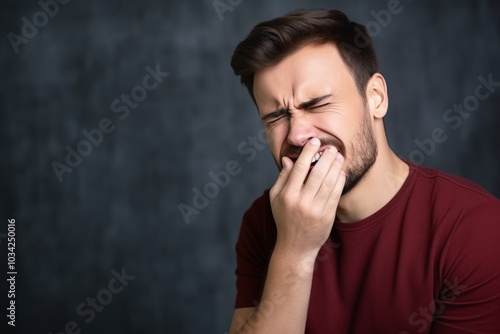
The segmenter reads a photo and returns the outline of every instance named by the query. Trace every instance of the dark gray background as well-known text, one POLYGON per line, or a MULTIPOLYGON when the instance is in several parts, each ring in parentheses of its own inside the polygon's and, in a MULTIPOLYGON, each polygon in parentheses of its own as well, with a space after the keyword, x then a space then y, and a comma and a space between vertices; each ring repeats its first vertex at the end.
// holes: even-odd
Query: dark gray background
MULTIPOLYGON (((259 133, 261 126, 253 104, 228 65, 233 49, 255 24, 296 8, 320 7, 339 8, 361 24, 375 20, 369 11, 386 9, 389 1, 284 1, 244 0, 220 19, 211 1, 123 1, 71 0, 51 19, 16 55, 6 36, 10 31, 20 35, 23 15, 32 21, 32 15, 41 9, 36 1, 2 1, 0 13, 2 36, 0 44, 1 172, 1 201, 2 225, 11 217, 17 220, 17 328, 23 333, 60 333, 68 321, 75 321, 84 333, 224 333, 228 328, 235 296, 234 249, 242 214, 256 196, 273 183, 278 172, 268 150, 258 150, 254 160, 238 152, 238 146, 259 133), (83 139, 82 130, 95 128, 105 116, 117 127, 60 183, 50 165, 54 161, 64 162, 66 144, 74 148, 83 139), (223 170, 229 160, 236 160, 243 170, 187 224, 177 208, 181 202, 192 206, 193 188, 202 189, 211 180, 208 173, 223 170), (123 121, 109 108, 112 101, 142 82, 146 66, 156 67, 171 74, 123 121), (111 270, 124 268, 135 277, 88 325, 76 312, 77 306, 106 287, 112 277, 111 270)), ((404 9, 374 36, 384 76, 389 84, 390 110, 385 120, 389 139, 397 154, 407 159, 416 147, 414 140, 428 138, 435 127, 441 127, 448 137, 423 163, 474 180, 498 197, 500 193, 499 159, 500 129, 500 87, 455 131, 441 119, 447 109, 474 93, 480 75, 500 81, 500 3, 496 1, 400 1, 404 9)), ((0 268, 5 268, 5 235, 1 236, 2 258, 0 268)))

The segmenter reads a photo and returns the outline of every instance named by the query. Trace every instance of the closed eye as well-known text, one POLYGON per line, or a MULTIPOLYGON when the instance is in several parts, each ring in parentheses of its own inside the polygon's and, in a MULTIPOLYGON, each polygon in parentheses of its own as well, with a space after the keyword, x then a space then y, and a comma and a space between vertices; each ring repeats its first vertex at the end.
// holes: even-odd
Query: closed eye
POLYGON ((276 123, 284 117, 286 116, 282 114, 282 115, 276 117, 272 119, 268 120, 267 124, 270 125, 272 125, 276 123))
MULTIPOLYGON (((276 125, 276 123, 286 117, 290 116, 290 110, 283 108, 281 108, 262 117, 262 121, 269 126, 276 125)), ((318 103, 317 102, 330 96, 331 95, 327 95, 302 104, 300 107, 304 110, 314 111, 315 110, 319 110, 328 106, 332 103, 328 103, 330 102, 314 106, 314 102, 318 103), (308 106, 312 104, 313 106, 308 106)))
POLYGON ((289 114, 289 111, 286 109, 280 109, 278 110, 270 113, 263 117, 262 116, 262 121, 263 121, 268 125, 272 125, 274 124, 289 114))
POLYGON ((320 104, 322 105, 314 106, 307 109, 309 110, 313 110, 320 109, 329 105, 330 105, 330 103, 326 103, 324 104, 320 104))

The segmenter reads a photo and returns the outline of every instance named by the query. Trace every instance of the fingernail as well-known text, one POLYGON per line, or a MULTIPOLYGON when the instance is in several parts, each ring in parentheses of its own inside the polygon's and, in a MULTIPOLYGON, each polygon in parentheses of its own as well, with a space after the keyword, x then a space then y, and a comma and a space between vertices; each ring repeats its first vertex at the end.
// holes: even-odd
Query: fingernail
POLYGON ((336 161, 337 160, 341 162, 345 159, 343 157, 339 152, 336 157, 336 161))
POLYGON ((311 144, 315 146, 319 146, 320 142, 318 138, 312 138, 310 141, 311 144))

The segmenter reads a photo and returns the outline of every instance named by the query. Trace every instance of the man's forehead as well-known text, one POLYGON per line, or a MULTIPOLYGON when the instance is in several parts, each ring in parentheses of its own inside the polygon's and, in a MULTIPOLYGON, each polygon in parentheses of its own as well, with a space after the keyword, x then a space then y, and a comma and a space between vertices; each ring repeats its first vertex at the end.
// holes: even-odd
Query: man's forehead
POLYGON ((329 44, 327 45, 309 45, 302 48, 287 57, 277 64, 257 72, 254 78, 254 97, 263 105, 281 105, 283 100, 293 97, 299 102, 324 95, 331 94, 335 85, 342 81, 344 76, 349 73, 340 56, 335 46, 329 44))

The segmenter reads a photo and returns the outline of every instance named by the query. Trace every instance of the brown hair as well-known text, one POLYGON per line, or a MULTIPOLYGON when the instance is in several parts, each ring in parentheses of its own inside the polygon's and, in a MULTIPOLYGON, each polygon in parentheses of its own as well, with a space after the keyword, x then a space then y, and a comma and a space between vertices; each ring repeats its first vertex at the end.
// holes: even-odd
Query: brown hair
POLYGON ((373 74, 378 72, 378 63, 372 41, 364 26, 349 20, 345 14, 337 10, 317 10, 295 10, 283 16, 256 25, 245 39, 238 44, 232 56, 231 65, 235 74, 241 77, 241 81, 247 88, 251 96, 255 100, 253 92, 254 75, 257 71, 277 64, 284 58, 300 48, 309 44, 322 44, 331 43, 336 45, 343 60, 352 73, 361 96, 365 100, 365 91, 367 83, 373 74))

